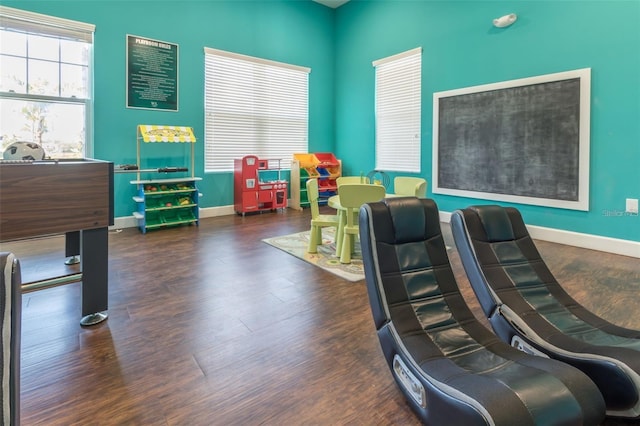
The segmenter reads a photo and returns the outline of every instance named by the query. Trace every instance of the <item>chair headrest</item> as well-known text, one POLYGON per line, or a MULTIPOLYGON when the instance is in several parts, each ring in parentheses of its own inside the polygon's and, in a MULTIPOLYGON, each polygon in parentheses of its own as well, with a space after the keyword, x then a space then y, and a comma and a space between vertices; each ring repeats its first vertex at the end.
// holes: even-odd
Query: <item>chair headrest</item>
POLYGON ((478 206, 472 206, 468 208, 475 212, 478 216, 485 230, 489 242, 497 242, 514 240, 515 236, 510 219, 507 212, 504 207, 496 205, 482 205, 478 206))
POLYGON ((422 241, 441 234, 437 207, 434 201, 430 199, 420 199, 413 197, 394 197, 392 198, 386 198, 378 203, 373 203, 385 208, 387 212, 392 229, 378 230, 381 232, 376 232, 379 241, 383 241, 390 244, 401 244, 411 242, 422 241))

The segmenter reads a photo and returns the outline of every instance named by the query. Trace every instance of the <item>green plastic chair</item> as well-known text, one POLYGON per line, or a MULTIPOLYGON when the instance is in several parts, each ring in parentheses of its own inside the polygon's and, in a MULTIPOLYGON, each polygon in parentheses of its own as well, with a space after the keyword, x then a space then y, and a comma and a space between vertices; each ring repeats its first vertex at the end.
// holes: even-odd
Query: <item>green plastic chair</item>
POLYGON ((339 222, 339 219, 337 215, 330 215, 320 214, 318 201, 319 197, 318 183, 317 179, 309 179, 306 181, 307 195, 311 211, 311 225, 309 242, 307 252, 312 253, 317 253, 317 246, 322 243, 322 228, 329 227, 336 228, 336 236, 339 222))
POLYGON ((420 198, 426 198, 427 188, 427 181, 423 178, 402 176, 398 176, 394 178, 394 194, 404 196, 414 196, 420 198))
POLYGON ((341 244, 340 263, 351 263, 351 255, 354 250, 356 237, 359 233, 358 218, 357 214, 361 206, 366 203, 379 201, 385 197, 385 189, 382 185, 368 184, 344 184, 338 187, 338 191, 341 207, 346 209, 346 223, 342 231, 343 240, 341 244))
POLYGON ((367 178, 363 176, 341 176, 336 179, 336 183, 338 187, 344 184, 368 184, 369 182, 367 178))

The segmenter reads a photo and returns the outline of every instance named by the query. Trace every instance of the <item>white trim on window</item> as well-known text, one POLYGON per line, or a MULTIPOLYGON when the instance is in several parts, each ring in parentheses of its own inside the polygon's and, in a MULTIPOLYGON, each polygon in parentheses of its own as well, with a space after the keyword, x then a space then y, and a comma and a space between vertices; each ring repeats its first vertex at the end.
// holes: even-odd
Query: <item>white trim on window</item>
POLYGON ((0 27, 8 26, 14 29, 27 32, 44 33, 50 35, 84 41, 89 43, 93 43, 93 34, 95 31, 95 25, 77 21, 22 10, 4 6, 0 6, 0 27))
POLYGON ((422 51, 422 47, 419 47, 403 52, 384 58, 371 62, 374 67, 405 58, 410 56, 417 55, 421 55, 422 51))
POLYGON ((262 58, 254 57, 237 53, 225 51, 213 48, 205 47, 204 50, 206 55, 207 54, 223 56, 230 58, 262 64, 291 69, 309 73, 311 72, 311 68, 290 64, 271 60, 262 58))

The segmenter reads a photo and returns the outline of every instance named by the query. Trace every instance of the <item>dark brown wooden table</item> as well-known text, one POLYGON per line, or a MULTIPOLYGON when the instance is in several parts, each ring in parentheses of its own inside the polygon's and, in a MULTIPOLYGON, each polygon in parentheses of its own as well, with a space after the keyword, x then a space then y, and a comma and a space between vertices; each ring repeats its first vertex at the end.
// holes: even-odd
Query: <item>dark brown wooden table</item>
POLYGON ((91 159, 24 162, 0 162, 0 242, 9 241, 62 233, 80 238, 80 246, 82 281, 82 325, 92 325, 107 319, 108 299, 108 227, 114 223, 113 175, 114 163, 91 159))

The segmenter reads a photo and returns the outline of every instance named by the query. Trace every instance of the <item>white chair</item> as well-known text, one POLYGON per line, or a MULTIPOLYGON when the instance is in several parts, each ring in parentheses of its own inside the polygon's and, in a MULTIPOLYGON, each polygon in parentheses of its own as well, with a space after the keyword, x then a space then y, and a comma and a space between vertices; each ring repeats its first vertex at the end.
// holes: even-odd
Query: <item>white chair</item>
POLYGON ((359 234, 358 219, 357 213, 363 204, 371 202, 379 201, 385 197, 385 189, 382 185, 368 184, 344 184, 338 187, 338 191, 341 207, 346 210, 345 218, 346 222, 341 233, 343 239, 340 249, 340 263, 351 263, 351 255, 354 250, 355 244, 355 237, 359 234))
POLYGON ((404 196, 414 196, 420 198, 426 198, 427 188, 427 181, 423 178, 402 176, 398 176, 394 178, 394 194, 404 196))
POLYGON ((312 253, 317 253, 317 246, 322 243, 322 228, 330 227, 336 228, 336 236, 339 222, 338 215, 330 215, 320 214, 318 201, 319 197, 318 183, 317 179, 310 179, 306 181, 307 195, 311 211, 311 224, 309 242, 307 252, 312 253))

